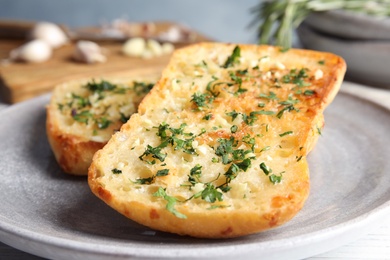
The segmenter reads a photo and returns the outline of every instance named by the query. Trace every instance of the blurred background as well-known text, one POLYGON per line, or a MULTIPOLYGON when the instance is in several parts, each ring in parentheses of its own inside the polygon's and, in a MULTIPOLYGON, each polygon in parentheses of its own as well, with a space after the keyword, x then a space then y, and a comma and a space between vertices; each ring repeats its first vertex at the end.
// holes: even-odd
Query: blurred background
POLYGON ((231 0, 134 0, 27 0, 0 0, 0 19, 9 19, 43 21, 47 21, 66 25, 70 27, 93 26, 113 21, 115 19, 121 18, 130 21, 171 21, 184 24, 205 35, 218 41, 233 42, 241 42, 246 43, 255 42, 256 36, 256 28, 247 28, 253 16, 250 15, 250 8, 259 3, 259 0, 247 0, 243 1, 231 0))

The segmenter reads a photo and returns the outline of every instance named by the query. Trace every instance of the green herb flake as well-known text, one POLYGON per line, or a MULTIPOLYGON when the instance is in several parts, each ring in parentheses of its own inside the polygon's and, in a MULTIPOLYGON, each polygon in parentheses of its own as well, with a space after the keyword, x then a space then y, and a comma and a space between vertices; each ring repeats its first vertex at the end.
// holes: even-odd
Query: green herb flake
POLYGON ((227 208, 232 206, 229 205, 211 205, 211 206, 207 208, 207 210, 211 210, 221 208, 227 208))
POLYGON ((82 112, 77 112, 76 110, 72 110, 72 118, 76 121, 83 123, 88 124, 89 119, 92 117, 92 113, 88 110, 80 111, 82 112))
POLYGON ((166 176, 169 174, 169 169, 161 169, 163 170, 158 170, 156 174, 157 177, 166 176))
POLYGON ((108 126, 113 122, 104 117, 102 117, 97 119, 96 118, 96 123, 99 129, 104 129, 108 128, 108 126))
POLYGON ((120 120, 122 123, 126 123, 130 118, 130 116, 126 116, 126 115, 120 112, 120 120))
POLYGON ((236 46, 233 50, 232 54, 229 56, 222 67, 224 68, 228 68, 233 66, 237 63, 239 62, 239 58, 241 57, 241 50, 239 46, 236 46))
POLYGON ((152 177, 143 178, 139 178, 135 181, 134 182, 135 184, 139 184, 143 185, 146 184, 150 184, 154 182, 155 176, 150 176, 152 177))
POLYGON ((138 96, 147 94, 152 89, 154 85, 153 83, 149 83, 143 82, 134 81, 133 83, 133 87, 134 91, 138 96))
POLYGON ((230 131, 231 129, 231 133, 236 133, 238 129, 238 126, 237 125, 233 125, 232 127, 231 125, 230 131))
POLYGON ((315 91, 313 90, 306 90, 302 93, 306 96, 311 96, 315 94, 315 91))
POLYGON ((271 100, 278 100, 278 98, 276 94, 274 92, 270 91, 268 95, 263 93, 262 93, 258 96, 261 98, 263 98, 271 100))
POLYGON ((299 109, 295 108, 293 105, 290 105, 286 106, 278 112, 276 116, 280 119, 286 111, 287 112, 294 111, 299 112, 299 109))
MULTIPOLYGON (((140 156, 139 155, 139 159, 143 161, 144 159, 143 157, 145 156, 152 155, 152 158, 155 158, 161 161, 162 162, 164 161, 167 155, 165 152, 165 154, 161 152, 162 147, 158 146, 159 147, 153 147, 149 145, 147 145, 147 148, 146 148, 144 153, 140 156)), ((153 161, 148 161, 149 163, 153 163, 153 161)))
POLYGON ((207 94, 195 93, 192 96, 191 102, 193 102, 196 106, 198 110, 201 110, 208 105, 206 104, 210 102, 210 99, 207 94))
POLYGON ((232 117, 232 121, 234 121, 240 113, 239 113, 234 110, 231 112, 226 113, 227 116, 231 116, 232 117))
POLYGON ((216 189, 215 186, 209 183, 207 183, 206 188, 202 191, 201 196, 201 198, 207 202, 212 203, 214 203, 216 200, 221 201, 223 200, 223 194, 216 189))
POLYGON ((167 210, 177 217, 182 219, 186 219, 187 217, 187 216, 179 212, 175 209, 175 206, 177 202, 177 199, 171 196, 167 195, 166 190, 161 187, 159 187, 157 191, 153 194, 153 196, 158 197, 160 197, 167 201, 166 208, 167 210))
POLYGON ((293 134, 293 131, 287 131, 281 134, 278 135, 281 137, 283 137, 284 136, 293 134))
POLYGON ((212 119, 213 115, 210 113, 208 114, 207 114, 201 119, 205 120, 209 120, 212 119))
POLYGON ((264 147, 259 151, 262 152, 270 150, 271 147, 270 146, 266 146, 264 147))
POLYGON ((112 168, 112 173, 115 174, 121 174, 122 172, 123 171, 116 168, 114 168, 113 170, 112 168))
POLYGON ((193 185, 200 182, 199 180, 201 176, 202 172, 202 170, 201 172, 202 166, 200 164, 196 164, 190 171, 190 175, 188 177, 188 181, 193 185))
POLYGON ((93 80, 92 82, 88 82, 86 86, 85 87, 91 91, 94 92, 96 92, 111 91, 118 87, 117 86, 107 81, 103 80, 99 83, 98 83, 93 80))
POLYGON ((322 131, 320 127, 316 126, 317 132, 319 135, 322 135, 322 131))
POLYGON ((281 172, 280 175, 271 174, 269 177, 270 183, 271 181, 274 185, 281 182, 282 180, 282 174, 285 172, 281 172))
POLYGON ((269 175, 269 173, 272 173, 272 169, 271 169, 263 162, 259 165, 260 167, 260 169, 265 173, 263 174, 269 175))

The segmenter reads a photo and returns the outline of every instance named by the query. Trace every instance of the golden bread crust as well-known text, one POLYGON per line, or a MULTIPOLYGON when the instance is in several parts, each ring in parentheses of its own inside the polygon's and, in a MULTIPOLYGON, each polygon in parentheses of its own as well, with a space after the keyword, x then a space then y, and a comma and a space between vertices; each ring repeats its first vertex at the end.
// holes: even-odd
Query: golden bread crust
POLYGON ((324 123, 323 110, 332 101, 340 86, 345 72, 345 62, 338 56, 328 53, 292 49, 286 52, 272 46, 238 45, 218 43, 200 43, 176 51, 157 84, 141 103, 138 112, 111 138, 106 146, 95 154, 89 171, 88 182, 93 193, 113 208, 132 220, 155 229, 182 235, 207 238, 231 238, 255 233, 279 226, 289 220, 299 212, 308 196, 310 184, 306 155, 313 149, 324 123))

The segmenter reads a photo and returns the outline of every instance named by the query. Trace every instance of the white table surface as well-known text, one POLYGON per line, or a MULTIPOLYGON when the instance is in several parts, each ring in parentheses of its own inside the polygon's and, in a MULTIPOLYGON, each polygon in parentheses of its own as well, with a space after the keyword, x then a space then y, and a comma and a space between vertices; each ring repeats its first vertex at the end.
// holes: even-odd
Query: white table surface
MULTIPOLYGON (((349 259, 371 259, 390 260, 390 216, 379 225, 379 227, 372 230, 367 234, 346 245, 341 245, 340 247, 325 253, 308 258, 311 260, 330 259, 334 260, 349 259)), ((360 85, 350 84, 342 85, 343 90, 360 96, 368 98, 390 109, 390 90, 379 89, 360 85)), ((34 260, 43 259, 18 250, 11 247, 0 242, 0 259, 15 260, 34 260)), ((0 110, 4 109, 9 105, 0 102, 0 110)))

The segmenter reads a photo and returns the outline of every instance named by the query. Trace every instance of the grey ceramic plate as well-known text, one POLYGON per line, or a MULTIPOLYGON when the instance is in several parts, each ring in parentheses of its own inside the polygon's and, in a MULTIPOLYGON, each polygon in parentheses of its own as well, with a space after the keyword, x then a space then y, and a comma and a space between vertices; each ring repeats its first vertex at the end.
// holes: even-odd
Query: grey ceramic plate
POLYGON ((304 208, 292 221, 281 227, 267 232, 231 240, 207 240, 184 237, 154 231, 139 225, 118 214, 91 194, 85 178, 66 176, 57 166, 46 139, 45 128, 45 106, 50 96, 43 96, 11 107, 0 113, 0 198, 0 241, 27 252, 52 259, 100 259, 157 258, 163 257, 180 258, 188 257, 197 258, 230 259, 239 256, 243 259, 295 259, 309 257, 332 249, 352 241, 365 234, 390 214, 390 164, 389 155, 390 139, 388 135, 390 128, 390 111, 375 104, 348 94, 340 93, 325 113, 326 125, 317 145, 309 157, 312 182, 311 194, 304 208))
POLYGON ((316 30, 308 23, 304 21, 298 29, 297 32, 300 41, 305 48, 334 53, 344 58, 347 63, 347 76, 351 79, 361 83, 390 89, 390 41, 346 40, 327 34, 323 34, 316 30))
POLYGON ((305 20, 306 23, 317 30, 324 33, 342 38, 361 40, 390 40, 390 17, 379 17, 367 15, 360 13, 351 12, 340 10, 333 10, 335 11, 321 12, 316 12, 309 15, 305 20))

